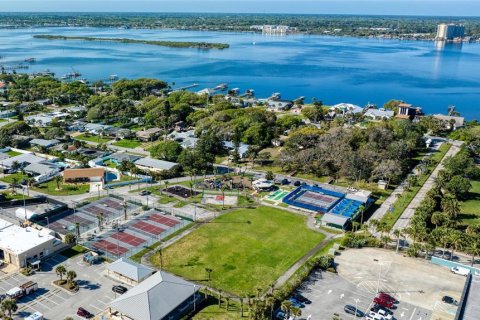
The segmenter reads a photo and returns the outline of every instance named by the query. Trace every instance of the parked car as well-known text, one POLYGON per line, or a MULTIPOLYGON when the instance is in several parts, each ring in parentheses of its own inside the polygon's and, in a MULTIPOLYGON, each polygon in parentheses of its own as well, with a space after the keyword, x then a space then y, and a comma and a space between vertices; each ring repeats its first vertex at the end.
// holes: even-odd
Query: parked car
POLYGON ((385 300, 390 301, 393 303, 398 303, 398 300, 396 299, 392 296, 386 293, 382 292, 381 291, 378 295, 378 297, 385 300))
POLYGON ((288 185, 290 183, 288 179, 285 178, 281 180, 281 185, 288 185))
POLYGON ((365 315, 364 313, 354 306, 350 305, 346 305, 344 306, 344 310, 347 314, 351 314, 356 316, 357 317, 364 317, 365 315))
POLYGON ((94 315, 90 313, 90 312, 85 309, 81 307, 79 307, 76 314, 81 317, 88 319, 93 318, 94 315))
POLYGON ((458 305, 458 301, 453 298, 449 296, 443 296, 442 301, 445 303, 457 306, 458 305))
POLYGON ((383 307, 390 309, 392 309, 394 306, 393 302, 383 299, 376 297, 375 297, 373 301, 374 303, 378 304, 383 307))
POLYGON ((286 315, 283 311, 279 311, 275 314, 275 318, 278 319, 286 319, 286 315))
POLYGON ((460 267, 453 267, 450 269, 452 273, 462 275, 467 277, 470 272, 470 270, 466 268, 460 267))
POLYGON ((112 287, 112 291, 116 293, 123 294, 127 292, 128 290, 127 288, 121 285, 115 285, 112 287))
POLYGON ((311 301, 310 300, 306 298, 302 295, 298 293, 297 293, 293 295, 293 299, 294 298, 298 301, 304 304, 311 304, 311 301))
POLYGON ((147 190, 144 190, 139 193, 142 197, 143 196, 150 195, 151 193, 151 192, 147 190))
POLYGON ((383 317, 383 319, 388 320, 393 320, 393 315, 390 313, 389 313, 382 309, 381 309, 376 313, 383 317))
POLYGON ((299 308, 304 308, 305 306, 304 304, 295 299, 295 298, 292 297, 288 300, 291 302, 294 307, 299 308))
POLYGON ((384 317, 379 314, 375 312, 370 311, 366 317, 365 318, 365 319, 372 320, 384 320, 384 317))
POLYGON ((393 316, 393 312, 387 308, 384 307, 378 304, 374 304, 372 308, 370 310, 377 313, 381 310, 382 310, 387 314, 392 314, 393 316))
POLYGON ((300 187, 301 183, 300 181, 295 181, 294 184, 294 186, 298 187, 299 185, 300 187))

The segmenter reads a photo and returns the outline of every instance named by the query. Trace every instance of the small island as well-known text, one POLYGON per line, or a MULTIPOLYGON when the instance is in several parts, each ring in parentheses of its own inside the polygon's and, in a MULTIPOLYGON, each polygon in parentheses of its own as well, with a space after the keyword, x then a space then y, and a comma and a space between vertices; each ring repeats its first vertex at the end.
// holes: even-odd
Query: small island
POLYGON ((169 47, 182 48, 214 49, 224 49, 229 48, 229 44, 220 43, 198 42, 172 41, 146 40, 140 40, 124 38, 106 38, 100 37, 72 36, 50 35, 34 35, 33 37, 35 38, 51 40, 73 40, 96 41, 105 41, 125 43, 131 43, 152 45, 169 47))

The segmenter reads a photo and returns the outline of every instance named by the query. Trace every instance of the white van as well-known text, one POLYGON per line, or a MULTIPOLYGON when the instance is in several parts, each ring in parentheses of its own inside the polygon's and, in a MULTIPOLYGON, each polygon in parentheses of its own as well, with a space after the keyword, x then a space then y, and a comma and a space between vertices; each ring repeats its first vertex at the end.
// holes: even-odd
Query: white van
POLYGON ((452 273, 461 275, 466 276, 470 273, 470 270, 466 268, 460 267, 452 267, 451 270, 452 273))
POLYGON ((40 312, 36 312, 24 318, 24 320, 42 320, 44 319, 42 314, 40 312))

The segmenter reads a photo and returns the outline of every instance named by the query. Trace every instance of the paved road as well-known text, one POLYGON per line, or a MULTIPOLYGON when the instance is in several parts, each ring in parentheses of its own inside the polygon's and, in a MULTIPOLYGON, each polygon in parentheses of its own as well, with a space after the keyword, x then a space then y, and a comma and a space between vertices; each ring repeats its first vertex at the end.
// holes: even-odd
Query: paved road
POLYGON ((392 228, 392 231, 406 228, 410 223, 410 221, 414 214, 415 210, 425 198, 427 192, 434 186, 435 180, 439 173, 444 167, 443 163, 446 158, 456 155, 460 150, 460 146, 457 144, 451 147, 445 155, 441 162, 437 166, 419 191, 392 228))

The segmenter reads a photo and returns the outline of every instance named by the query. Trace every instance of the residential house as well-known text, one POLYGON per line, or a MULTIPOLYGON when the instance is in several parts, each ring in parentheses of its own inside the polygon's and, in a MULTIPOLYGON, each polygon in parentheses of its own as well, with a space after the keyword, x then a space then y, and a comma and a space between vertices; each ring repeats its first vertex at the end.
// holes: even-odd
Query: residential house
POLYGON ((133 134, 132 134, 131 130, 125 128, 113 127, 109 129, 108 128, 107 134, 111 137, 113 137, 117 139, 127 139, 131 137, 132 137, 133 134))
POLYGON ((193 283, 163 271, 159 271, 114 300, 108 306, 108 315, 113 319, 140 320, 180 319, 189 312, 202 301, 202 297, 198 292, 199 287, 193 283))
POLYGON ((283 111, 292 108, 293 104, 293 102, 292 101, 284 100, 269 100, 268 99, 267 104, 269 108, 274 110, 275 111, 283 111))
POLYGON ((60 143, 60 141, 56 139, 47 140, 45 139, 40 139, 37 138, 30 140, 30 142, 29 142, 32 146, 41 147, 48 149, 60 143))
POLYGON ((14 163, 18 163, 19 167, 22 168, 26 167, 30 164, 39 163, 45 161, 46 159, 35 155, 30 153, 27 153, 19 155, 3 160, 0 161, 0 167, 6 170, 11 170, 14 163))
POLYGON ((60 169, 56 164, 44 161, 43 162, 30 164, 24 167, 24 171, 30 175, 34 177, 37 182, 44 182, 50 180, 56 176, 60 173, 60 169))
MULTIPOLYGON (((238 148, 238 154, 240 158, 244 158, 247 156, 248 150, 250 146, 248 144, 240 143, 239 147, 238 148)), ((231 152, 235 150, 235 147, 233 142, 231 141, 224 141, 224 146, 231 152)))
POLYGON ((363 112, 363 108, 357 105, 346 103, 340 103, 333 106, 329 109, 329 111, 333 111, 338 115, 345 116, 343 115, 350 114, 358 114, 363 112))
POLYGON ((380 109, 369 109, 365 112, 364 116, 373 120, 384 120, 392 118, 394 115, 394 111, 392 110, 386 110, 382 108, 380 109))
POLYGON ((139 131, 136 132, 136 136, 139 140, 144 141, 152 141, 156 140, 161 133, 163 131, 159 128, 156 127, 152 128, 151 128, 139 131))
POLYGON ((13 117, 17 115, 17 111, 13 109, 10 109, 6 110, 0 111, 0 118, 9 118, 13 117))
POLYGON ((93 168, 71 169, 66 169, 63 173, 63 179, 65 183, 75 183, 98 182, 103 182, 105 175, 105 169, 100 167, 98 168, 93 168))
POLYGON ((456 130, 460 128, 464 127, 464 123, 465 121, 464 117, 456 116, 451 116, 439 114, 434 114, 433 117, 441 122, 446 130, 456 130))
POLYGON ((107 125, 95 123, 87 123, 86 125, 85 123, 84 129, 86 132, 97 135, 98 134, 103 133, 107 133, 110 128, 112 128, 112 126, 111 125, 107 125))
POLYGON ((155 159, 148 157, 144 157, 146 158, 141 158, 135 161, 134 163, 139 169, 147 171, 159 172, 164 171, 170 170, 179 165, 178 164, 178 163, 155 159))
POLYGON ((398 105, 398 111, 396 116, 397 118, 406 119, 413 119, 418 118, 418 117, 423 115, 422 109, 419 107, 414 107, 413 105, 406 103, 403 102, 398 105))

